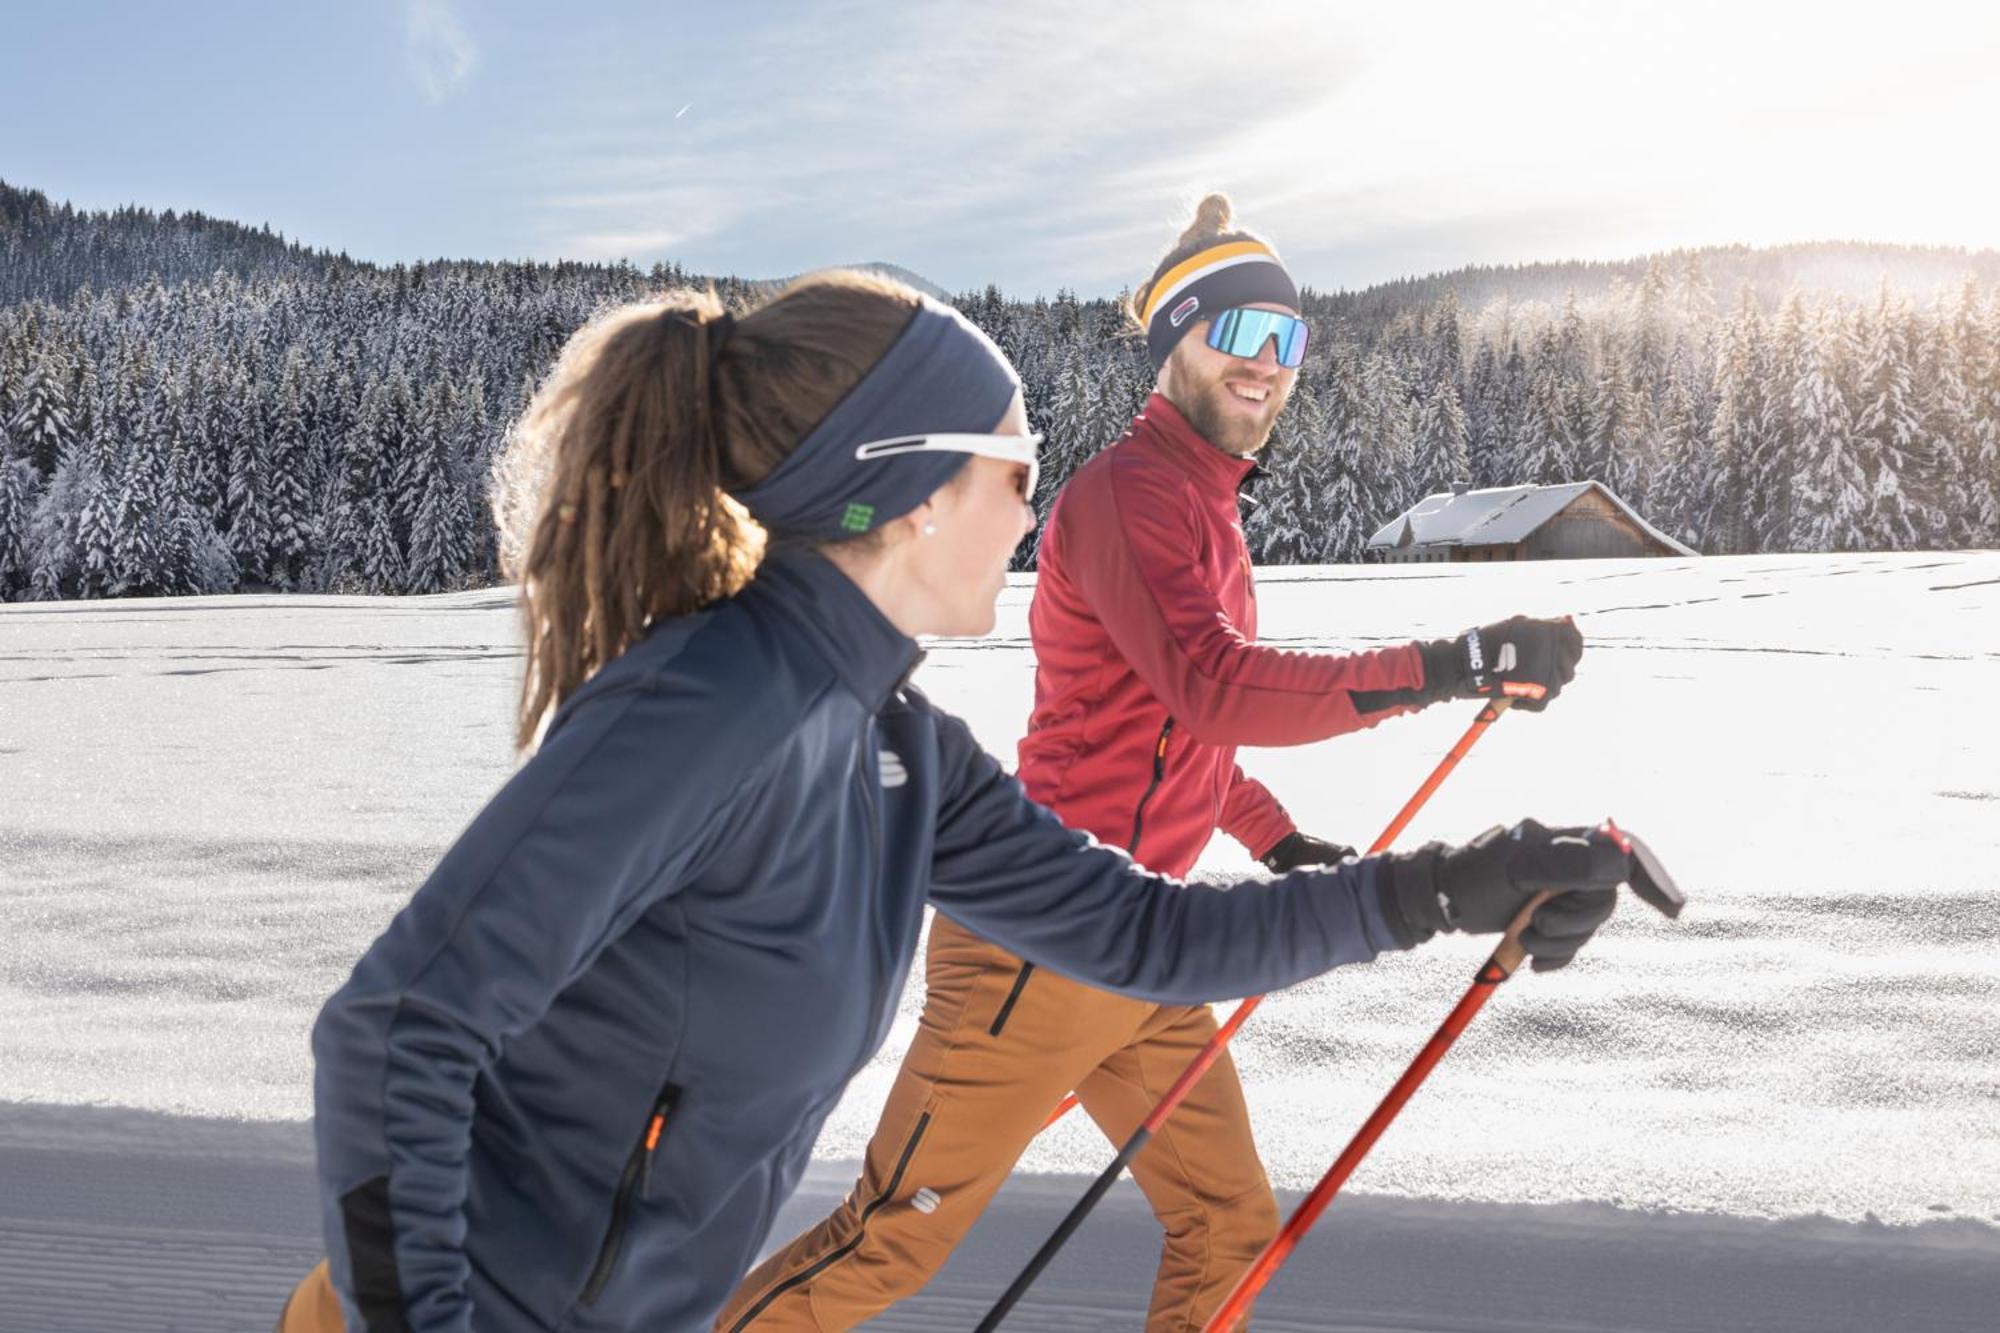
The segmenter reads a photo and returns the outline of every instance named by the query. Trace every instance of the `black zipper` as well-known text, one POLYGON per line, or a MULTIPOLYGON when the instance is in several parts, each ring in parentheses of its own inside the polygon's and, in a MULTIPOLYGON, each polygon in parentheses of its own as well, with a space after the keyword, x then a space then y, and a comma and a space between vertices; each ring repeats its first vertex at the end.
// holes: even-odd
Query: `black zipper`
POLYGON ((1030 962, 1023 962, 1011 989, 989 1028, 989 1034, 996 1037, 1000 1035, 1004 1026, 1026 985, 1035 965, 1030 962))
POLYGON ((865 1237, 866 1225, 873 1215, 896 1194, 909 1164, 930 1122, 931 1113, 927 1110, 921 1116, 913 1132, 903 1148, 894 1171, 883 1192, 862 1209, 855 1236, 811 1265, 776 1284, 754 1303, 730 1328, 728 1333, 740 1333, 779 1297, 793 1288, 810 1280, 855 1250, 865 1237))
POLYGON ((644 1134, 627 1160, 614 1197, 610 1221, 595 1264, 580 1299, 583 1305, 593 1305, 601 1295, 617 1264, 633 1200, 650 1182, 653 1160, 680 1091, 676 1084, 666 1083, 654 1100, 644 1134))
POLYGON ((1136 859, 1143 823, 1145 808, 1164 778, 1169 739, 1174 726, 1174 720, 1168 716, 1161 730, 1155 748, 1151 781, 1140 799, 1135 810, 1132 833, 1127 852, 1136 859))

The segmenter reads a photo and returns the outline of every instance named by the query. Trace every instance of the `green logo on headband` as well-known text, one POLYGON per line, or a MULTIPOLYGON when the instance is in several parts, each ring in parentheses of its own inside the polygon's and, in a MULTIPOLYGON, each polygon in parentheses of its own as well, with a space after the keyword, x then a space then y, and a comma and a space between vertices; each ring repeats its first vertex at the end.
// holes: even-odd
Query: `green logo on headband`
POLYGON ((846 531, 857 533, 866 533, 871 526, 875 510, 874 506, 865 504, 851 503, 846 506, 840 525, 846 531))

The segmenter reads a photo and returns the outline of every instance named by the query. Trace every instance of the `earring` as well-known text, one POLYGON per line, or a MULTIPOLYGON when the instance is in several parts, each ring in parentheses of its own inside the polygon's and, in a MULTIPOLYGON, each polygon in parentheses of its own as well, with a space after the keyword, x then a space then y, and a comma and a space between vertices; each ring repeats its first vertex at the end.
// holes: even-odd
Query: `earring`
POLYGON ((923 527, 922 531, 923 535, 927 537, 936 535, 938 530, 935 522, 926 522, 923 527))

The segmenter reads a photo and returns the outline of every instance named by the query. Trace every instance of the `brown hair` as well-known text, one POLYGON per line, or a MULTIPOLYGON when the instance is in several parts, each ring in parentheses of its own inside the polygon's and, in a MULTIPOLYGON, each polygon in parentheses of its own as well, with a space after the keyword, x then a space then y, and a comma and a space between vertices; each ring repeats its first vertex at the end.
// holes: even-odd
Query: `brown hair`
POLYGON ((841 270, 807 278, 731 325, 714 294, 683 291, 611 311, 574 334, 511 436, 496 471, 495 505, 504 571, 519 581, 528 652, 518 715, 517 745, 529 748, 546 718, 593 674, 664 618, 694 611, 739 591, 755 574, 766 534, 728 492, 752 486, 769 474, 885 353, 916 311, 921 297, 902 283, 841 270))
POLYGON ((1204 197, 1197 206, 1195 216, 1169 251, 1158 261, 1151 276, 1132 293, 1127 303, 1126 312, 1131 324, 1143 334, 1145 330, 1139 313, 1144 309, 1155 285, 1170 269, 1208 248, 1231 241, 1252 240, 1268 244, 1263 237, 1246 230, 1230 230, 1234 209, 1227 195, 1216 191, 1204 197))

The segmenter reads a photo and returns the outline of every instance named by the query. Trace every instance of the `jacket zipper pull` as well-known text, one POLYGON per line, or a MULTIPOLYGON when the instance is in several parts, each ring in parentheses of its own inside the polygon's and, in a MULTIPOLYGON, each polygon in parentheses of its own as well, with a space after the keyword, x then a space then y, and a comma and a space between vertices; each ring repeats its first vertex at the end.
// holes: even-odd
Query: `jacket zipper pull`
POLYGON ((641 1175, 642 1188, 650 1188, 650 1180, 657 1149, 673 1107, 674 1097, 672 1093, 664 1094, 656 1103, 644 1140, 644 1160, 641 1175))

